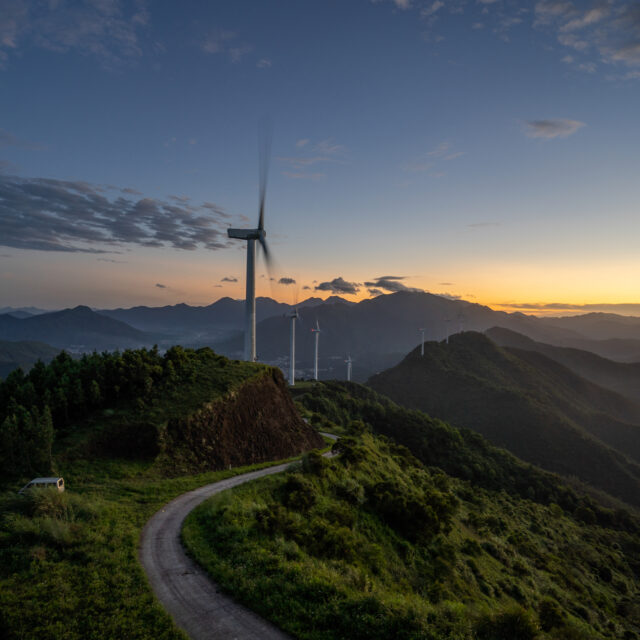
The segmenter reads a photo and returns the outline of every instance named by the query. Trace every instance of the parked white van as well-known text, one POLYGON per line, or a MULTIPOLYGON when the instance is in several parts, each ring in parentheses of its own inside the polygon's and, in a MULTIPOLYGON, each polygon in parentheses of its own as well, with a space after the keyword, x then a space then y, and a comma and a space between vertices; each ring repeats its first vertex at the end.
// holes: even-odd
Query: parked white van
POLYGON ((32 480, 17 493, 23 493, 30 489, 37 488, 55 488, 61 492, 65 490, 64 481, 63 477, 39 477, 32 480))

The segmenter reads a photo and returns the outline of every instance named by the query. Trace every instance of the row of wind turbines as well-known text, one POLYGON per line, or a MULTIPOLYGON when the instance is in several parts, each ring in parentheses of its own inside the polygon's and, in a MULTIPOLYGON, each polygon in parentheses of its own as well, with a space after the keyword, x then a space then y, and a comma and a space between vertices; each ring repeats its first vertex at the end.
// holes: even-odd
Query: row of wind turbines
MULTIPOLYGON (((251 229, 228 228, 227 232, 229 238, 244 240, 247 242, 247 261, 245 311, 244 356, 245 361, 253 362, 257 361, 256 342, 256 316, 255 283, 256 241, 262 250, 268 270, 272 264, 271 255, 266 240, 266 232, 264 226, 265 203, 270 151, 270 136, 265 135, 262 140, 259 156, 259 212, 257 228, 251 229)), ((299 316, 298 311, 295 307, 290 314, 290 354, 289 383, 292 387, 295 383, 295 324, 299 316)), ((316 327, 312 329, 315 335, 314 380, 318 380, 319 335, 321 331, 316 319, 316 327)), ((351 381, 352 365, 352 360, 350 354, 345 362, 347 366, 347 380, 351 381)))

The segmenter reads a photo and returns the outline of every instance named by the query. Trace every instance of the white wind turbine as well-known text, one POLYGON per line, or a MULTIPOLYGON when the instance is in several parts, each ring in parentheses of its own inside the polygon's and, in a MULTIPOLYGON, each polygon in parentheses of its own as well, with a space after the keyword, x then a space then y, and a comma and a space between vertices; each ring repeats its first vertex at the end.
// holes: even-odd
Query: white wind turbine
POLYGON ((265 136, 260 153, 259 216, 257 229, 227 229, 228 237, 247 241, 247 264, 245 310, 244 359, 251 362, 256 361, 256 313, 255 290, 255 272, 256 240, 262 248, 268 266, 270 263, 270 254, 265 240, 266 234, 264 227, 264 214, 270 143, 269 138, 265 136))
POLYGON ((450 334, 449 324, 451 320, 451 319, 448 315, 445 319, 446 331, 446 344, 450 343, 449 342, 449 332, 450 334))
POLYGON ((297 309, 295 307, 288 316, 290 319, 290 355, 289 378, 289 384, 294 387, 295 383, 295 324, 299 316, 297 309))
POLYGON ((314 378, 317 382, 318 378, 318 361, 319 339, 319 334, 322 332, 319 328, 319 324, 316 318, 316 327, 310 330, 314 333, 315 343, 315 348, 314 371, 314 378))
POLYGON ((421 356, 424 356, 424 352, 425 332, 425 328, 421 328, 418 330, 421 334, 421 356))
POLYGON ((347 381, 351 381, 352 370, 352 366, 353 360, 352 360, 350 354, 345 362, 347 365, 347 381))

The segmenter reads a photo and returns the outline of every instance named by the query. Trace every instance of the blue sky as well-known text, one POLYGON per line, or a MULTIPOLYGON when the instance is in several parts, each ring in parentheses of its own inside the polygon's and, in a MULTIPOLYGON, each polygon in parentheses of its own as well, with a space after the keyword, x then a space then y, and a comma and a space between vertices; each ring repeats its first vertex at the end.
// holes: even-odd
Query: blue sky
POLYGON ((222 295, 243 296, 244 248, 226 240, 226 227, 253 224, 257 216, 259 122, 267 118, 273 122, 272 158, 267 199, 267 234, 278 263, 272 284, 264 271, 259 292, 289 301, 312 294, 353 293, 353 299, 405 287, 425 289, 505 308, 543 309, 549 303, 608 305, 637 302, 640 268, 637 253, 640 158, 640 6, 633 2, 398 0, 172 2, 35 2, 0 0, 0 245, 0 296, 5 304, 56 307, 82 303, 98 306, 211 302, 222 295), (280 276, 296 279, 296 285, 277 285, 280 276))

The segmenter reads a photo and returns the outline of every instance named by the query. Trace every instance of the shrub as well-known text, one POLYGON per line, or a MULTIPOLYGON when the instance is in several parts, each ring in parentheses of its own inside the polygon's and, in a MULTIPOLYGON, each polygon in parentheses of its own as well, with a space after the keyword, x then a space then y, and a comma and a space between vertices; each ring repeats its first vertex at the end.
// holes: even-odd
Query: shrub
POLYGON ((563 611, 557 602, 549 598, 545 598, 540 603, 538 607, 538 614, 542 631, 549 631, 563 624, 564 620, 564 616, 563 611))
POLYGON ((311 482, 303 476, 296 473, 289 476, 283 487, 283 503, 292 510, 299 511, 307 511, 316 503, 316 496, 315 489, 311 482))
POLYGON ((476 627, 476 636, 478 640, 534 640, 538 632, 539 628, 534 615, 529 611, 522 608, 519 608, 498 614, 493 614, 487 615, 480 619, 476 627))

